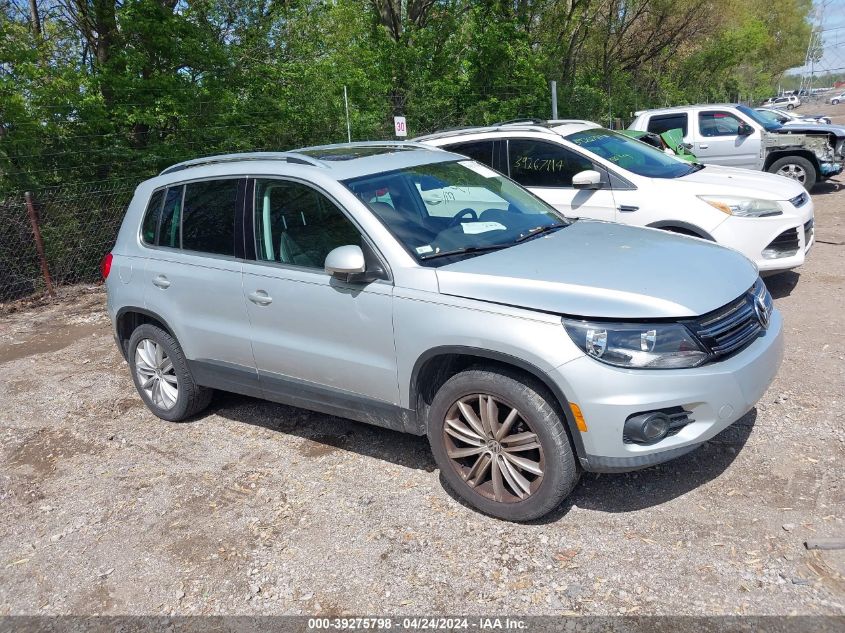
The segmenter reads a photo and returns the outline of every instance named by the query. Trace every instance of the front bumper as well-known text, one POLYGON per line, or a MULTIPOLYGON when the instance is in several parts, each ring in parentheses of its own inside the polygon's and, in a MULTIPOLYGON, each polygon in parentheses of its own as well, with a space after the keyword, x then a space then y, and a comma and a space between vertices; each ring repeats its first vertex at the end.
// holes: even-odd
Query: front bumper
POLYGON ((730 217, 719 225, 712 233, 714 240, 721 245, 730 247, 741 252, 755 263, 760 272, 767 273, 789 270, 803 265, 807 254, 814 243, 814 207, 811 199, 801 208, 793 208, 783 215, 766 218, 750 218, 730 217), (797 232, 798 244, 794 252, 774 257, 765 257, 763 254, 778 237, 793 230, 797 232), (807 231, 808 223, 811 228, 807 231))
POLYGON ((783 356, 783 327, 781 314, 776 309, 772 315, 769 329, 746 348, 732 357, 697 368, 672 370, 630 370, 609 366, 584 355, 555 369, 553 378, 571 401, 578 404, 585 419, 588 431, 579 433, 585 454, 579 456, 585 470, 596 472, 628 471, 667 461, 693 450, 723 430, 751 410, 775 378, 783 356), (679 432, 652 445, 628 444, 623 441, 623 426, 628 417, 637 413, 679 406, 690 412, 694 421, 683 427, 679 432))

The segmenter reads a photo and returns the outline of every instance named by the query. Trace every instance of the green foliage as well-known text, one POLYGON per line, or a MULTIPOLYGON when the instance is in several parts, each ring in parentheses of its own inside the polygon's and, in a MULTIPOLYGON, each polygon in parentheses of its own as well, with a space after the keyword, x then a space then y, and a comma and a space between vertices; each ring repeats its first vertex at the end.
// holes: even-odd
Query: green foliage
POLYGON ((133 183, 174 162, 199 155, 229 151, 279 150, 306 144, 344 141, 347 135, 343 91, 347 86, 352 139, 391 138, 393 114, 405 114, 412 135, 457 125, 483 124, 518 117, 550 115, 548 79, 559 81, 559 115, 609 120, 649 106, 768 93, 786 68, 801 63, 809 34, 806 20, 811 0, 573 0, 564 4, 553 0, 445 0, 432 3, 418 0, 90 0, 41 0, 41 34, 36 34, 24 3, 3 4, 0 10, 0 197, 27 189, 101 181, 133 183))

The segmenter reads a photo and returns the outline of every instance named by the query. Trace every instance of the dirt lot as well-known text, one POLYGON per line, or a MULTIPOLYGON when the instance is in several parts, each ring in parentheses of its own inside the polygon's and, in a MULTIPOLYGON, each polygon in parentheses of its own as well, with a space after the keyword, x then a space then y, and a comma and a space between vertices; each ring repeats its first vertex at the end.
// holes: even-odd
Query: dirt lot
POLYGON ((696 452, 668 464, 629 475, 585 475, 568 504, 542 522, 521 527, 484 517, 459 504, 441 485, 425 440, 240 396, 218 394, 207 414, 188 424, 163 423, 144 409, 109 333, 102 292, 95 289, 67 289, 60 300, 0 316, 0 614, 192 614, 555 613, 608 614, 845 614, 845 551, 806 551, 804 539, 845 535, 845 176, 814 193, 818 242, 803 269, 766 280, 786 318, 787 355, 777 380, 752 413, 696 452))

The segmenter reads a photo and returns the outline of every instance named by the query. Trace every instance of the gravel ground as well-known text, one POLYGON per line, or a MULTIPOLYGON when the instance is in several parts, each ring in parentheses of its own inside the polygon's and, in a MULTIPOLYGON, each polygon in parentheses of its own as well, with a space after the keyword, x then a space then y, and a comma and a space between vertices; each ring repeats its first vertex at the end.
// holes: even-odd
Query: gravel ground
POLYGON ((845 551, 806 551, 805 538, 845 536, 845 491, 843 487, 845 369, 845 176, 814 191, 818 241, 804 268, 766 280, 786 318, 787 352, 778 378, 753 412, 697 451, 668 464, 628 475, 585 475, 567 504, 542 521, 519 527, 469 511, 443 488, 425 440, 318 414, 235 395, 217 394, 208 413, 193 422, 176 424, 159 421, 142 406, 110 334, 100 289, 66 288, 56 302, 18 306, 0 319, 0 614, 371 614, 375 613, 664 614, 845 614, 845 551))

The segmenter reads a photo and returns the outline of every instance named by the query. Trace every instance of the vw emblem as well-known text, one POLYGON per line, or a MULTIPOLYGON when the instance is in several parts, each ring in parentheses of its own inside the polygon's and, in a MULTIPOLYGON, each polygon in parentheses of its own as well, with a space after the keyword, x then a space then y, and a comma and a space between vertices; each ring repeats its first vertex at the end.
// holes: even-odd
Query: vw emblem
POLYGON ((754 305, 754 309, 758 320, 763 330, 767 330, 770 323, 770 314, 767 309, 764 297, 758 295, 754 297, 753 301, 754 305))

